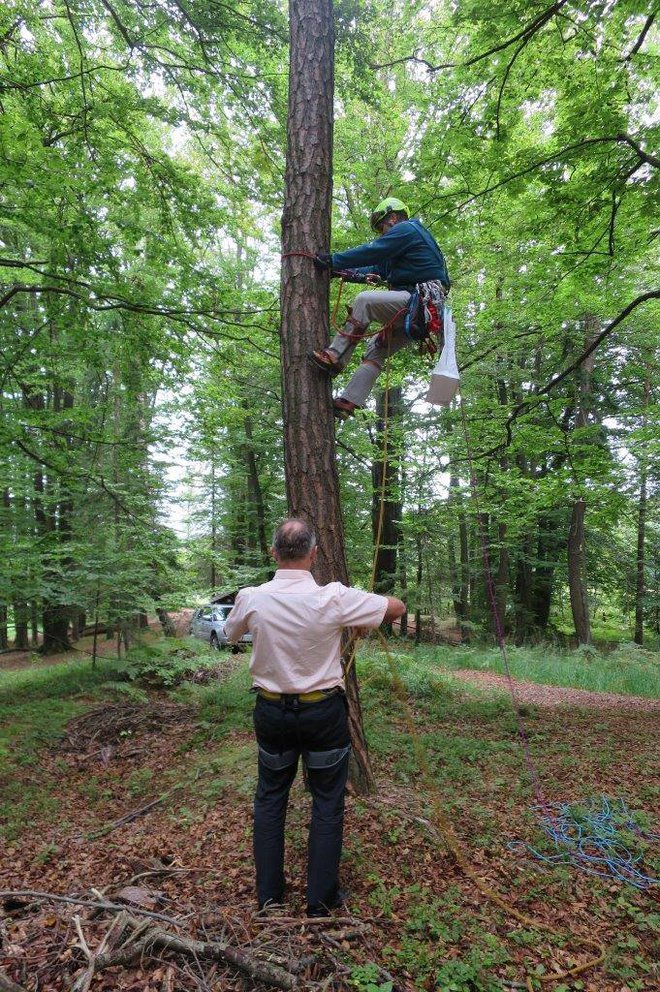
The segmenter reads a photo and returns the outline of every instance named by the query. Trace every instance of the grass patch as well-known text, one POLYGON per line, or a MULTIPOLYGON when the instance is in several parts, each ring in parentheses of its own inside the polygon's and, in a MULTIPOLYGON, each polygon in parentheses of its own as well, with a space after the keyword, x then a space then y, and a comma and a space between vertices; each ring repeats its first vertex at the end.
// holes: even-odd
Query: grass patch
MULTIPOLYGON (((577 649, 573 651, 550 651, 547 646, 528 648, 509 647, 507 651, 510 672, 516 678, 540 684, 563 687, 570 687, 590 691, 634 695, 656 699, 660 697, 660 654, 642 649, 633 644, 624 644, 606 655, 591 649, 577 649)), ((420 646, 412 649, 419 667, 452 670, 464 669, 504 674, 504 665, 501 652, 494 648, 456 646, 420 646)))

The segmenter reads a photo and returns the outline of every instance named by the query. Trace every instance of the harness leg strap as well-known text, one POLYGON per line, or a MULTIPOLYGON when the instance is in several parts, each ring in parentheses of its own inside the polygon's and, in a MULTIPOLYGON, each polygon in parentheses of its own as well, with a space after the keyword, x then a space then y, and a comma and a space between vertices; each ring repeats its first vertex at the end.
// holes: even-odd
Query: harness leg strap
POLYGON ((298 752, 292 749, 284 751, 281 753, 271 753, 259 746, 258 750, 259 756, 259 760, 263 763, 265 767, 273 771, 280 771, 293 765, 298 760, 298 752))
POLYGON ((341 762, 351 752, 351 746, 349 746, 323 751, 311 751, 303 752, 303 761, 309 770, 321 770, 333 767, 341 762))

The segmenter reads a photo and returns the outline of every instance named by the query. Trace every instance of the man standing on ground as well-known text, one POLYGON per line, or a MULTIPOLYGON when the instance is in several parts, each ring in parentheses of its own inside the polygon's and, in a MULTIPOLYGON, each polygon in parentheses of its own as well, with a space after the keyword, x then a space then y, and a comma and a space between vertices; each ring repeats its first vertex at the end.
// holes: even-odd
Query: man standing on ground
POLYGON ((254 638, 250 669, 256 694, 254 724, 259 749, 258 782, 254 805, 254 850, 259 908, 282 902, 284 895, 284 828, 288 798, 301 754, 306 767, 313 804, 308 846, 307 916, 324 916, 341 902, 337 881, 342 844, 345 788, 347 778, 350 744, 340 651, 343 628, 374 628, 405 613, 402 600, 363 592, 336 582, 320 587, 310 574, 317 552, 315 532, 301 519, 288 519, 275 531, 271 552, 278 566, 274 579, 262 585, 241 590, 225 627, 229 641, 234 643, 249 630, 254 638))

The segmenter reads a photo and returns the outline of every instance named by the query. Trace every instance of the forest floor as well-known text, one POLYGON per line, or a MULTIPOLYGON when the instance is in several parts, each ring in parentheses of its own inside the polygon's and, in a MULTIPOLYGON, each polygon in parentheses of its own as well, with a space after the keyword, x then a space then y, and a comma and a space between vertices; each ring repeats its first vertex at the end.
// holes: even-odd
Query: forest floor
MULTIPOLYGON (((433 825, 433 811, 386 668, 376 654, 360 659, 365 723, 380 791, 370 799, 348 797, 342 876, 349 895, 343 914, 319 925, 304 919, 304 872, 309 800, 299 781, 294 787, 287 824, 287 903, 281 914, 264 919, 255 912, 250 827, 255 766, 246 659, 224 654, 215 657, 217 678, 207 685, 190 685, 136 696, 112 690, 112 661, 99 661, 94 677, 88 664, 75 685, 65 686, 71 665, 45 670, 16 673, 25 683, 0 697, 0 729, 12 728, 4 748, 0 734, 0 826, 5 838, 0 872, 0 968, 29 992, 77 989, 155 992, 266 989, 266 983, 223 961, 156 947, 153 931, 131 961, 128 935, 114 930, 105 948, 116 955, 115 964, 93 960, 117 913, 10 892, 43 892, 125 906, 132 917, 149 910, 174 920, 155 924, 175 934, 211 944, 226 941, 256 962, 279 963, 297 988, 321 990, 487 992, 523 988, 594 992, 649 992, 658 985, 658 886, 645 893, 612 878, 595 878, 566 865, 548 865, 509 845, 520 840, 544 849, 510 700, 501 691, 501 677, 482 672, 421 673, 401 662, 401 671, 442 804, 472 870, 512 906, 555 930, 534 929, 491 903, 457 865, 433 825), (605 961, 578 976, 561 978, 560 971, 586 962, 593 954, 587 940, 603 943, 605 961)), ((652 700, 585 698, 578 692, 517 682, 531 752, 548 802, 570 802, 603 795, 625 799, 644 827, 658 812, 657 724, 645 708, 652 700)), ((650 845, 631 835, 644 870, 657 876, 660 865, 650 845)))
MULTIPOLYGON (((584 708, 627 710, 635 712, 653 712, 660 713, 660 700, 618 693, 592 692, 571 687, 550 686, 511 679, 518 703, 533 704, 544 707, 566 706, 584 708)), ((490 672, 481 672, 470 670, 454 669, 451 673, 453 677, 486 690, 510 691, 507 677, 490 672)))

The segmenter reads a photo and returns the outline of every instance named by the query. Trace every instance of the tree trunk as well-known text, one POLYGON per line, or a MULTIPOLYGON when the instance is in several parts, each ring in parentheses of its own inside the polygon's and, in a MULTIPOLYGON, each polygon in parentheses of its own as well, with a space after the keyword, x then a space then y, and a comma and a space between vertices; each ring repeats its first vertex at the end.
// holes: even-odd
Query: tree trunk
POLYGON ((13 609, 15 631, 14 648, 17 650, 29 650, 30 646, 29 641, 28 625, 29 619, 29 611, 28 604, 21 602, 14 602, 13 609))
POLYGON ((509 555, 506 543, 507 533, 507 524, 501 521, 498 525, 498 540, 499 546, 498 567, 495 579, 495 592, 496 606, 500 623, 500 630, 504 632, 506 628, 506 610, 509 591, 509 555))
POLYGON ((210 455, 211 465, 211 525, 210 588, 215 595, 217 589, 217 581, 216 562, 215 558, 217 547, 216 495, 215 454, 214 449, 211 449, 210 455))
POLYGON ((0 651, 8 650, 8 614, 6 605, 0 605, 0 651))
POLYGON ((39 605, 37 600, 32 600, 30 606, 30 616, 31 638, 31 647, 36 649, 39 645, 39 605))
MULTIPOLYGON (((403 530, 400 526, 398 529, 398 550, 399 582, 402 593, 402 597, 406 605, 406 610, 400 619, 399 631, 400 637, 405 638, 408 636, 408 631, 409 615, 407 605, 407 575, 405 545, 403 530)), ((406 490, 406 479, 404 463, 402 463, 401 472, 401 502, 404 502, 406 490)))
MULTIPOLYGON (((415 644, 420 645, 422 638, 422 626, 421 611, 423 572, 422 541, 422 537, 418 529, 416 536, 415 544, 416 550, 416 595, 415 599, 416 603, 415 616, 415 644)), ((418 520, 421 515, 418 507, 418 520)))
MULTIPOLYGON (((290 515, 305 517, 315 528, 320 542, 315 575, 322 584, 334 580, 348 582, 335 452, 334 421, 331 400, 331 382, 308 363, 306 352, 326 346, 329 335, 328 308, 328 274, 318 274, 309 258, 298 253, 313 254, 330 246, 330 231, 334 74, 334 33, 332 0, 290 0, 290 49, 288 131, 284 210, 282 219, 281 338, 282 391, 286 488, 290 515)), ((353 769, 353 786, 359 791, 373 791, 374 785, 362 724, 355 665, 349 668, 346 683, 353 748, 358 767, 353 769)))
MULTIPOLYGON (((642 646, 644 641, 644 612, 645 584, 645 541, 647 506, 647 461, 644 451, 639 463, 640 467, 640 479, 637 520, 636 590, 635 597, 635 623, 634 642, 642 646)), ((646 426, 646 408, 648 404, 650 392, 650 380, 647 379, 644 384, 643 404, 644 408, 643 425, 646 426)))
POLYGON ((584 523, 586 504, 584 500, 580 499, 575 502, 573 506, 568 543, 568 576, 571 607, 577 637, 580 644, 590 644, 591 638, 588 604, 586 594, 585 567, 585 540, 584 523))
MULTIPOLYGON (((587 504, 581 495, 573 504, 567 549, 569 593, 576 634, 580 644, 589 644, 591 640, 590 622, 586 586, 586 555, 584 522, 587 504)), ((593 352, 582 364, 577 371, 577 403, 576 430, 585 429, 589 423, 589 414, 592 407, 591 392, 591 378, 595 357, 593 352)), ((585 319, 585 345, 589 345, 593 340, 598 330, 598 323, 596 318, 590 315, 585 319)))
POLYGON ((538 522, 538 533, 536 559, 539 564, 535 567, 533 575, 532 609, 534 625, 541 632, 545 631, 549 622, 554 586, 555 563, 558 559, 560 548, 556 523, 551 518, 541 517, 538 522))
POLYGON ((156 612, 162 628, 164 636, 167 638, 172 638, 176 636, 176 629, 171 617, 163 608, 156 608, 156 612))
POLYGON ((642 465, 640 472, 640 487, 638 503, 637 526, 636 590, 635 597, 635 623, 634 642, 642 646, 644 641, 644 607, 645 585, 645 539, 647 504, 647 479, 646 466, 642 465))
POLYGON ((532 604, 533 584, 531 560, 532 536, 526 533, 522 538, 516 565, 516 581, 515 585, 516 603, 516 614, 515 643, 519 647, 527 641, 531 633, 533 608, 532 604))
POLYGON ((400 458, 395 449, 391 427, 400 420, 402 393, 401 386, 384 391, 379 391, 376 398, 376 406, 378 418, 376 444, 381 456, 372 463, 373 496, 372 501, 372 530, 375 550, 374 591, 384 595, 392 593, 396 585, 398 548, 402 508, 400 492, 400 458), (389 438, 384 461, 381 454, 385 436, 389 438), (386 436, 386 419, 389 423, 386 436))
POLYGON ((262 489, 258 469, 257 459, 254 448, 252 429, 252 418, 247 414, 248 404, 245 399, 242 404, 246 412, 244 419, 244 429, 246 441, 244 448, 244 454, 248 488, 250 521, 254 534, 254 539, 259 552, 262 565, 270 562, 269 547, 266 531, 266 516, 262 489))

